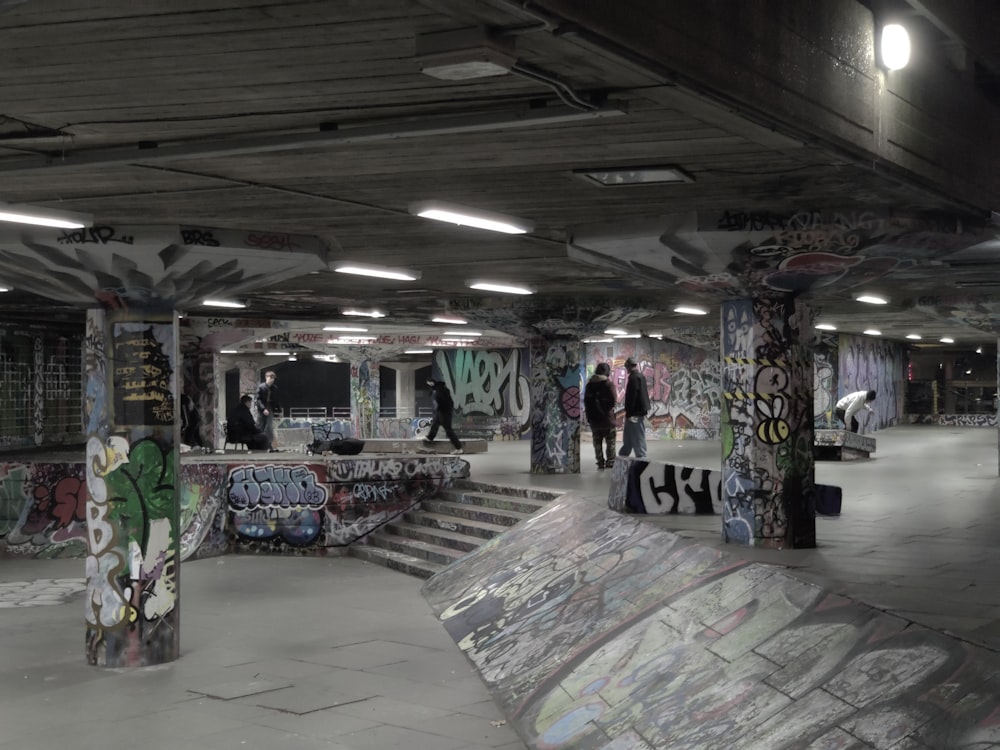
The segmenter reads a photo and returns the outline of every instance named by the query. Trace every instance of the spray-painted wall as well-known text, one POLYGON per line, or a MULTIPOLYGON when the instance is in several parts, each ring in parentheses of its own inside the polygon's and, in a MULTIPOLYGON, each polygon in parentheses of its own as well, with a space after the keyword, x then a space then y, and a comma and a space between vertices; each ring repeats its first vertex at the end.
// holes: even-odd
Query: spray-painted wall
POLYGON ((877 390, 877 398, 870 405, 875 413, 862 421, 861 432, 866 433, 904 423, 903 412, 905 392, 906 357, 904 347, 898 343, 866 336, 841 335, 839 339, 838 398, 853 392, 863 390, 877 390))
POLYGON ((629 357, 634 358, 646 379, 652 408, 646 420, 647 440, 683 439, 718 440, 720 420, 720 366, 718 353, 674 342, 665 342, 654 339, 619 340, 613 343, 586 345, 584 383, 591 376, 598 362, 607 362, 612 370, 611 379, 616 389, 619 405, 616 410, 619 431, 624 427, 624 412, 622 404, 627 375, 623 362, 629 357))
POLYGON ((433 360, 433 377, 443 381, 452 393, 455 404, 454 428, 461 437, 509 440, 530 438, 531 418, 531 404, 529 374, 529 363, 523 349, 478 350, 474 349, 436 350, 433 360))
POLYGON ((539 341, 529 349, 531 361, 531 473, 578 473, 580 469, 580 430, 582 414, 580 343, 569 340, 539 341))
MULTIPOLYGON (((425 498, 432 496, 454 479, 469 476, 469 463, 459 457, 430 455, 417 457, 376 457, 260 465, 244 461, 195 460, 181 464, 180 519, 181 559, 199 558, 235 552, 314 554, 349 545, 425 498)), ((91 499, 85 481, 85 463, 8 462, 0 465, 0 494, 7 512, 15 519, 0 534, 9 554, 36 558, 85 557, 86 551, 85 508, 91 499)), ((146 459, 140 478, 156 474, 157 464, 146 459)), ((128 470, 127 460, 116 469, 128 470)))

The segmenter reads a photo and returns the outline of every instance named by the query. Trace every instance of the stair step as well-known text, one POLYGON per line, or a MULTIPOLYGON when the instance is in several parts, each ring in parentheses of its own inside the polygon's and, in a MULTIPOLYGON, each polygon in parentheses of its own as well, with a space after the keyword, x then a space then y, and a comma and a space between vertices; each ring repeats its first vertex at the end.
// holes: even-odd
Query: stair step
POLYGON ((464 552, 472 551, 481 545, 485 540, 454 531, 440 529, 417 523, 395 520, 381 527, 382 531, 405 538, 464 552))
POLYGON ((460 518, 510 527, 529 517, 533 514, 516 511, 482 506, 474 504, 431 498, 421 501, 421 506, 432 513, 454 516, 460 518))
POLYGON ((369 544, 356 544, 350 546, 351 554, 360 559, 411 575, 426 579, 445 568, 445 565, 392 550, 374 546, 369 544))
POLYGON ((517 487, 477 482, 467 479, 460 478, 453 481, 451 487, 457 489, 466 489, 491 494, 510 496, 546 501, 551 501, 559 498, 565 493, 534 487, 517 487))
POLYGON ((441 564, 445 567, 465 555, 466 551, 453 549, 415 539, 410 539, 386 532, 381 529, 368 535, 369 544, 386 549, 441 564))
POLYGON ((533 514, 548 507, 551 501, 535 499, 511 495, 507 495, 462 488, 444 488, 438 492, 438 497, 453 502, 511 511, 528 514, 533 514))
MULTIPOLYGON (((412 510, 405 513, 404 519, 412 523, 424 525, 432 528, 459 533, 482 540, 488 540, 507 530, 511 524, 501 524, 459 517, 451 514, 437 513, 423 509, 418 511, 412 510)), ((422 505, 427 504, 422 500, 422 505)))

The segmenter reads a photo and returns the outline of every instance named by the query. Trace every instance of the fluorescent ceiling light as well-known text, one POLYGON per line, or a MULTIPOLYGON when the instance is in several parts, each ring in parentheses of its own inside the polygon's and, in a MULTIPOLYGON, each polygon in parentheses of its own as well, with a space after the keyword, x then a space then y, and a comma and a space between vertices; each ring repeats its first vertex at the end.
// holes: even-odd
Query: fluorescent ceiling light
POLYGON ((411 281, 421 278, 421 272, 402 269, 385 268, 377 266, 348 263, 337 266, 334 271, 341 273, 396 280, 411 281))
POLYGON ((642 337, 642 334, 635 333, 637 334, 622 334, 613 336, 616 339, 637 339, 642 337))
POLYGON ((433 349, 411 349, 407 350, 404 350, 404 354, 429 354, 433 353, 433 349))
POLYGON ((679 306, 674 308, 674 312, 683 314, 696 315, 706 315, 708 311, 700 307, 686 306, 679 306))
POLYGON ((489 282, 469 282, 467 287, 478 290, 523 295, 530 295, 535 292, 525 287, 516 286, 489 282))
POLYGON ((465 325, 469 322, 461 318, 446 316, 438 316, 433 318, 432 317, 432 322, 447 324, 460 325, 465 325))
POLYGON ((324 326, 322 330, 324 331, 343 332, 366 332, 369 330, 365 327, 349 326, 343 326, 332 325, 328 326, 324 326))
POLYGON ((379 311, 374 310, 370 311, 365 311, 350 309, 352 310, 345 310, 341 313, 346 316, 355 316, 375 318, 380 318, 385 317, 385 314, 379 311))
POLYGON ((207 299, 202 302, 202 306, 238 309, 242 309, 247 307, 246 303, 240 301, 232 300, 211 299, 207 299))
POLYGON ((265 356, 288 356, 292 353, 283 351, 268 351, 264 352, 265 356))
POLYGON ((880 43, 880 54, 883 65, 890 71, 904 68, 909 62, 911 50, 909 35, 905 27, 899 24, 887 24, 882 29, 880 43))
POLYGON ((831 324, 821 323, 814 326, 816 329, 828 331, 833 331, 837 330, 836 326, 831 324))
POLYGON ((444 335, 455 335, 469 337, 478 337, 482 335, 482 332, 468 331, 444 331, 444 335))
POLYGON ((616 335, 624 335, 628 333, 625 329, 610 328, 603 331, 604 334, 613 336, 616 335))
POLYGON ((6 286, 0 286, 0 293, 4 293, 12 291, 12 287, 6 286))
POLYGON ((94 222, 93 217, 83 214, 59 210, 48 209, 41 207, 12 205, 0 203, 0 221, 68 229, 76 229, 91 226, 94 222))
POLYGON ((645 166, 577 169, 573 170, 573 174, 584 178, 603 187, 629 186, 651 184, 686 183, 695 181, 693 177, 677 166, 645 166))
POLYGON ((868 295, 866 294, 855 297, 856 301, 870 304, 881 305, 887 304, 888 300, 882 297, 874 295, 868 295))
POLYGON ((940 342, 943 343, 950 344, 954 343, 954 339, 948 337, 940 338, 940 342))
POLYGON ((534 228, 532 223, 512 216, 439 201, 422 201, 409 204, 408 210, 410 214, 463 226, 467 226, 511 234, 521 234, 529 232, 534 228))
POLYGON ((220 354, 237 354, 239 350, 231 349, 224 349, 219 351, 220 354))
POLYGON ((588 339, 583 339, 582 342, 585 343, 609 343, 613 342, 613 338, 590 338, 588 339))
POLYGON ((880 336, 882 332, 876 329, 867 329, 862 332, 866 335, 876 336, 880 336))
POLYGON ((912 334, 907 334, 905 338, 911 340, 921 340, 922 336, 918 334, 914 334, 910 333, 912 334))

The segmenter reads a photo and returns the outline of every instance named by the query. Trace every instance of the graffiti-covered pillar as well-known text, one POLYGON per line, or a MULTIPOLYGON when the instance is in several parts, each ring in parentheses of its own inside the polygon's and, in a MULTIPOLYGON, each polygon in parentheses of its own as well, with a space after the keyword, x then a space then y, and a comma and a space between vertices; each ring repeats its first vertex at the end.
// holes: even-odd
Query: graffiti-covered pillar
POLYGON ((722 353, 723 535, 725 542, 777 548, 807 548, 816 546, 813 441, 813 362, 807 339, 812 330, 809 311, 791 295, 760 295, 753 298, 723 302, 721 323, 722 353))
POLYGON ((355 436, 362 438, 377 438, 376 422, 380 411, 380 381, 379 362, 371 359, 352 360, 350 367, 351 415, 355 436))
POLYGON ((531 472, 539 474, 580 473, 581 360, 582 344, 577 340, 558 338, 549 340, 536 340, 530 345, 531 411, 531 472))
POLYGON ((175 660, 179 654, 179 512, 177 434, 177 364, 179 360, 177 317, 172 310, 138 312, 134 308, 127 311, 88 310, 85 354, 87 383, 84 416, 86 425, 87 533, 86 657, 90 664, 108 667, 130 667, 157 664, 175 660))

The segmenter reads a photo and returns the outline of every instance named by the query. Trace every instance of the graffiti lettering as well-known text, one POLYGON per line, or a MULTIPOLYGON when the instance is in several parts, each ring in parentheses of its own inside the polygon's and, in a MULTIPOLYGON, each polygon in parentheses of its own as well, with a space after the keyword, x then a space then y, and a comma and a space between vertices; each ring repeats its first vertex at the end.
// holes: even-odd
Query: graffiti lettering
POLYGON ((246 236, 246 244, 252 247, 269 250, 290 251, 295 250, 299 247, 294 243, 289 235, 279 234, 260 234, 252 233, 246 236))
POLYGON ((210 230, 194 229, 187 229, 185 228, 181 230, 181 236, 183 244, 188 245, 215 247, 220 247, 220 242, 214 236, 210 230))
POLYGON ((114 227, 103 225, 78 229, 71 231, 64 231, 57 239, 58 244, 108 244, 113 242, 130 245, 134 244, 134 237, 127 235, 118 235, 114 227))
POLYGON ((718 228, 730 231, 745 231, 778 230, 786 226, 787 218, 768 212, 737 212, 731 213, 727 210, 718 221, 718 228))
POLYGON ((286 508, 300 506, 306 506, 313 509, 320 509, 326 504, 328 495, 326 488, 318 484, 316 475, 306 466, 247 466, 235 468, 229 474, 229 507, 233 510, 245 510, 265 506, 286 508))

